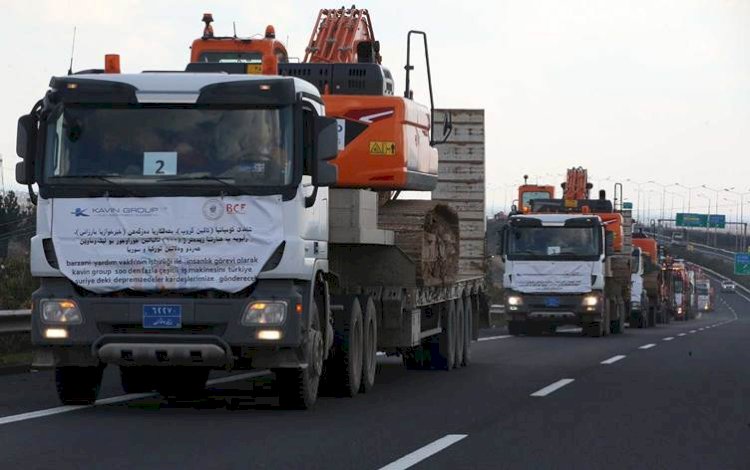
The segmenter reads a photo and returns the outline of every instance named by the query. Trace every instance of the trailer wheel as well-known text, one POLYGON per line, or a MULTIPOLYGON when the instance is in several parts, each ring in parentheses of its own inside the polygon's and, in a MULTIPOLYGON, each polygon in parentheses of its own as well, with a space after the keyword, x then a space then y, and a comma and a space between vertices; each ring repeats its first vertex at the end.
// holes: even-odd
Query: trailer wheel
POLYGON ((158 372, 155 368, 144 366, 120 366, 120 376, 122 389, 127 394, 153 392, 156 388, 156 379, 158 372))
POLYGON ((316 302, 312 302, 310 311, 311 319, 311 327, 304 348, 308 366, 303 369, 277 369, 273 371, 276 376, 280 406, 287 409, 309 409, 314 405, 317 399, 319 386, 323 365, 324 346, 320 320, 316 302))
POLYGON ((58 367, 55 370, 55 377, 57 393, 61 402, 66 405, 89 405, 95 402, 99 394, 103 375, 104 365, 99 366, 79 367, 72 366, 58 367))
POLYGON ((463 364, 464 343, 465 331, 465 306, 462 298, 455 300, 456 306, 456 322, 455 349, 456 353, 454 365, 455 368, 460 368, 463 364))
POLYGON ((615 307, 616 317, 614 320, 610 319, 610 328, 612 334, 622 334, 624 330, 624 316, 625 310, 623 302, 615 301, 615 307))
POLYGON ((370 296, 360 296, 360 303, 363 307, 363 343, 362 374, 360 392, 365 393, 369 392, 374 386, 377 369, 377 314, 374 302, 370 296))
POLYGON ((655 327, 657 322, 656 311, 654 307, 649 304, 648 311, 648 327, 655 327))
POLYGON ((356 296, 342 296, 334 299, 334 304, 343 304, 343 309, 334 310, 334 345, 329 358, 325 363, 325 380, 327 389, 337 396, 353 397, 359 392, 362 378, 363 362, 363 318, 361 306, 359 300, 356 296))
POLYGON ((431 355, 432 365, 436 368, 446 370, 450 370, 454 368, 456 355, 455 347, 456 343, 456 309, 455 302, 451 300, 443 303, 441 306, 442 322, 443 330, 431 344, 431 355))
POLYGON ((464 327, 463 359, 462 366, 468 366, 471 361, 471 348, 473 325, 473 301, 470 295, 464 298, 464 316, 465 320, 464 327))

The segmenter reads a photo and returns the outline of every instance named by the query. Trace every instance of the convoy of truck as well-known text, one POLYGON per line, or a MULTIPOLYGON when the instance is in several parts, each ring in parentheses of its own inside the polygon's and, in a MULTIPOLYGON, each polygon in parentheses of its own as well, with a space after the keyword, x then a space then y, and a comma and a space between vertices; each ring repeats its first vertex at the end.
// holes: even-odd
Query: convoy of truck
MULTIPOLYGON (((186 71, 120 74, 118 56, 106 56, 105 68, 53 77, 48 91, 19 122, 17 181, 27 185, 37 184, 37 232, 31 242, 31 268, 41 287, 33 294, 32 337, 35 349, 34 367, 54 368, 59 399, 66 404, 91 404, 97 399, 105 366, 118 366, 126 393, 157 391, 168 397, 193 397, 204 389, 210 370, 268 369, 274 373, 282 407, 310 408, 322 390, 346 397, 370 391, 376 382, 378 351, 401 357, 406 368, 451 370, 471 363, 471 342, 488 323, 485 238, 484 110, 439 109, 414 103, 409 73, 414 67, 408 54, 404 97, 395 94, 393 78, 384 66, 367 9, 321 9, 302 62, 292 63, 271 25, 260 40, 215 36, 212 15, 205 14, 203 36, 193 42, 186 71), (404 199, 402 191, 429 193, 431 199, 404 199)), ((505 309, 510 335, 541 334, 572 323, 592 337, 622 334, 626 325, 643 328, 713 309, 711 283, 674 259, 661 260, 656 240, 633 232, 631 212, 622 207, 622 186, 616 186, 612 202, 603 190, 593 199, 586 169, 571 168, 557 200, 553 186, 523 184, 519 189, 518 210, 510 216, 501 236, 505 309)), ((425 57, 428 95, 432 98, 429 58, 425 57)), ((425 33, 413 31, 426 45, 425 33)))

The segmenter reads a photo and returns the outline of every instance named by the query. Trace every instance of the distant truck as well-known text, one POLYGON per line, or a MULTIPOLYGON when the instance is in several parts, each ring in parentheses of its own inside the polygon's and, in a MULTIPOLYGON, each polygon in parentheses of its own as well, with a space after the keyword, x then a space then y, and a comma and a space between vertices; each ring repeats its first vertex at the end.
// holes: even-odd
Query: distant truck
POLYGON ((702 312, 709 312, 714 310, 714 295, 710 280, 703 276, 696 281, 694 294, 696 298, 696 305, 698 310, 702 312))
MULTIPOLYGON (((640 231, 633 233, 633 247, 640 250, 641 270, 642 287, 647 299, 647 312, 641 304, 640 314, 635 317, 640 317, 645 311, 647 314, 648 326, 654 326, 658 323, 666 323, 668 319, 659 308, 659 277, 660 267, 658 261, 658 245, 656 239, 647 236, 640 231)), ((636 298, 635 294, 632 299, 636 298)))
POLYGON ((685 321, 689 320, 693 314, 691 308, 692 286, 689 280, 688 272, 685 263, 681 260, 677 260, 667 257, 661 270, 660 285, 660 298, 661 306, 667 315, 673 319, 685 321))

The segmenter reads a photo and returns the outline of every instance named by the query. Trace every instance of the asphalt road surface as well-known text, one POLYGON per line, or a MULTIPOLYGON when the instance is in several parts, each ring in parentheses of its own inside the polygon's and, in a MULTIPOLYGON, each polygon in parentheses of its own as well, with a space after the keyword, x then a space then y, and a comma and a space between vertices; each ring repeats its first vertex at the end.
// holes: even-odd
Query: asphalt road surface
POLYGON ((623 335, 589 339, 570 329, 545 337, 509 337, 497 331, 484 331, 485 339, 474 344, 471 367, 450 371, 406 371, 396 358, 381 357, 378 381, 372 392, 352 399, 322 398, 314 410, 305 412, 278 410, 270 376, 214 377, 207 399, 190 403, 170 403, 156 396, 123 396, 115 367, 107 370, 101 403, 91 407, 59 407, 50 372, 0 376, 0 468, 36 469, 99 468, 115 469, 272 468, 369 469, 432 468, 750 468, 750 301, 739 293, 718 295, 716 310, 690 322, 676 322, 645 330, 627 329, 623 335), (251 390, 261 397, 251 399, 251 390))

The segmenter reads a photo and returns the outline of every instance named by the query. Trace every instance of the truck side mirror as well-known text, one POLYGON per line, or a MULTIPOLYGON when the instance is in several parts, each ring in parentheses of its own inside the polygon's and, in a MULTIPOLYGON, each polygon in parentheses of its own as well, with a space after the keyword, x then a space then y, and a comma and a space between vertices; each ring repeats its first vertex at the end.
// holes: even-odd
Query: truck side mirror
POLYGON ((498 248, 498 253, 501 257, 505 255, 506 251, 506 247, 508 230, 508 226, 506 225, 500 229, 500 234, 498 248))
POLYGON ((336 183, 338 175, 337 167, 329 162, 338 156, 338 127, 336 119, 319 116, 315 116, 314 131, 316 138, 314 152, 314 161, 312 167, 312 181, 314 186, 327 187, 336 183))
POLYGON ((35 117, 31 115, 25 115, 18 118, 16 150, 17 154, 23 161, 16 164, 16 179, 19 184, 34 184, 34 162, 37 132, 37 122, 35 117))

